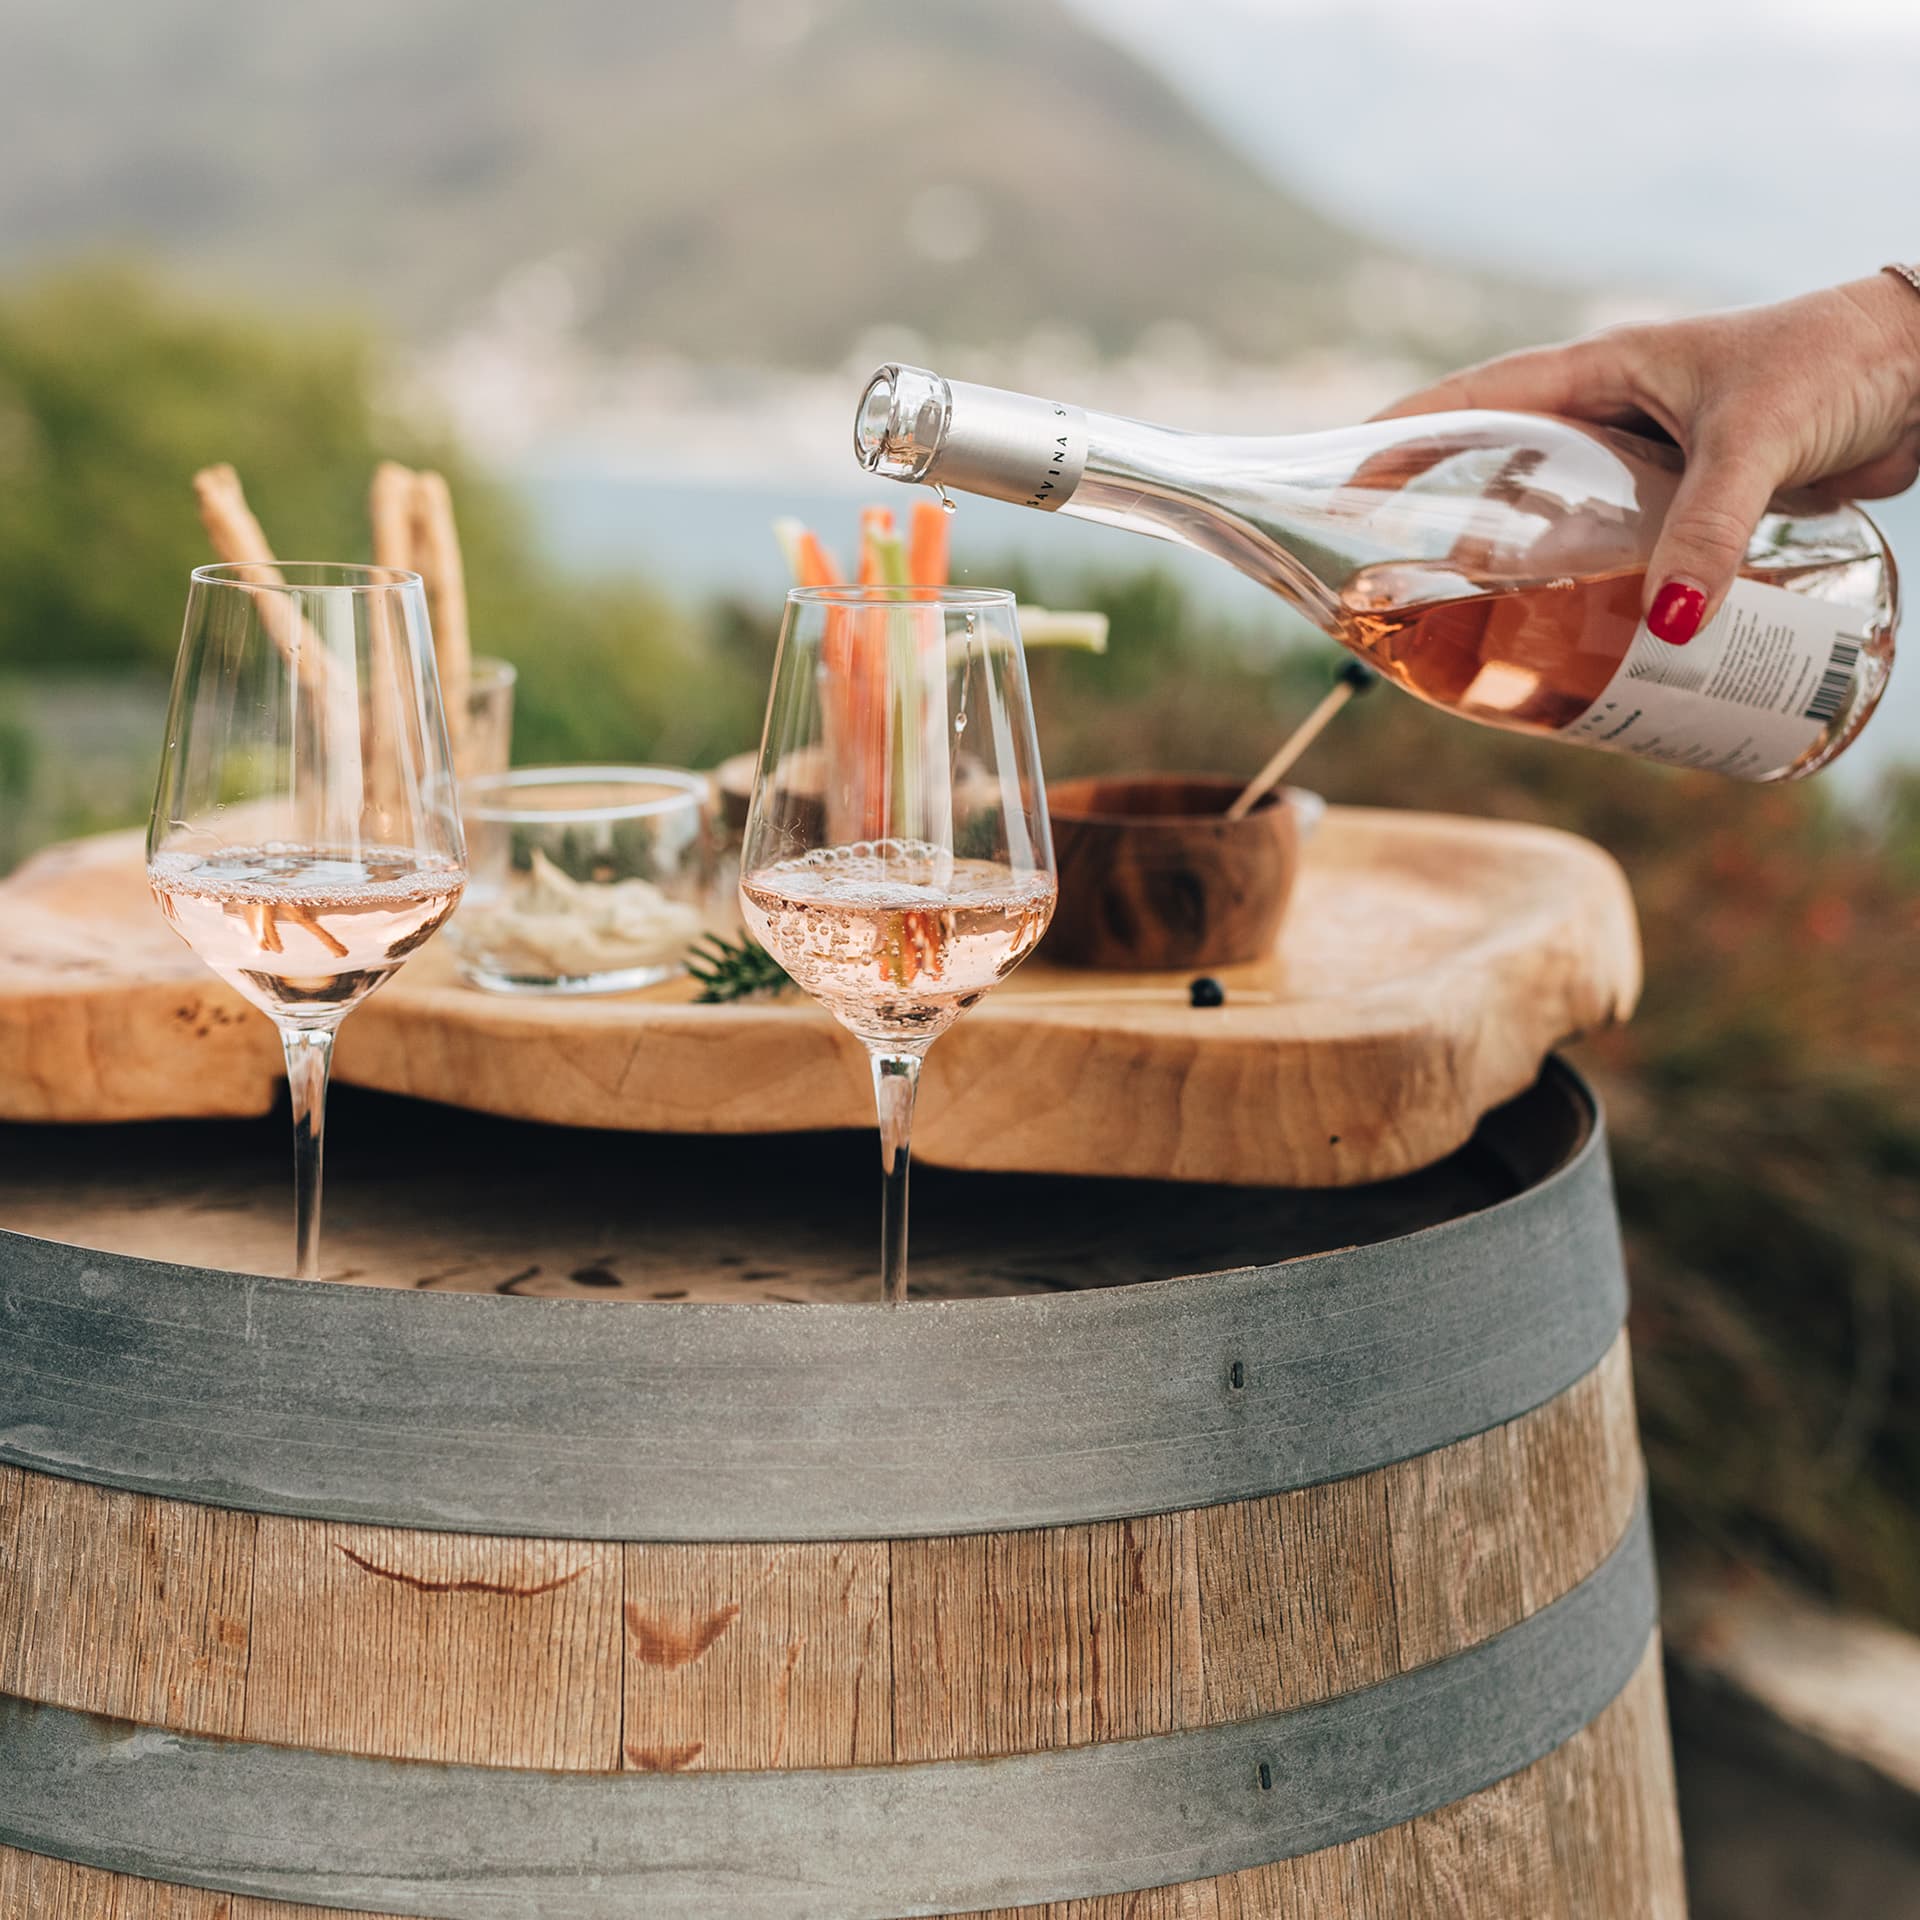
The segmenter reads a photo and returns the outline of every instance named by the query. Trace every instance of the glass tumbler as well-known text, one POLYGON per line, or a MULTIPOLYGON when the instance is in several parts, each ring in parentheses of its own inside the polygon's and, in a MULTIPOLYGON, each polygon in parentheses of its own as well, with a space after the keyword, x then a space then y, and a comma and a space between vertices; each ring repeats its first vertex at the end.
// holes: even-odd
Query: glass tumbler
POLYGON ((511 742, 517 669, 512 663, 500 658, 482 656, 472 659, 454 732, 455 771, 463 783, 507 772, 511 762, 511 742))
POLYGON ((447 925, 445 936, 464 977, 473 985, 508 994, 574 994, 620 992, 658 984, 682 971, 688 948, 708 929, 714 869, 706 777, 685 770, 649 767, 545 767, 462 780, 462 809, 469 841, 470 881, 463 907, 447 925))

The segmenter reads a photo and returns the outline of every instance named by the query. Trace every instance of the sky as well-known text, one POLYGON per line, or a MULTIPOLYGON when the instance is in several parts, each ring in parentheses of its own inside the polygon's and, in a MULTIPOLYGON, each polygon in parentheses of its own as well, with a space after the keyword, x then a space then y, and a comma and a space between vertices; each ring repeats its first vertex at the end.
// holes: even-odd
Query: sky
MULTIPOLYGON (((1606 0, 1595 8, 1563 0, 1067 0, 1087 21, 1139 49, 1281 182, 1363 230, 1420 253, 1480 263, 1587 290, 1593 321, 1780 297, 1872 272, 1891 259, 1920 262, 1920 0, 1606 0)), ((1909 665, 1865 747, 1841 769, 1850 784, 1920 738, 1920 679, 1909 665)), ((1920 490, 1874 507, 1910 582, 1920 578, 1920 490)))
MULTIPOLYGON (((1614 0, 1604 9, 1586 22, 1605 31, 1651 29, 1706 34, 1752 31, 1756 24, 1816 33, 1863 33, 1920 39, 1920 11, 1911 0, 1741 0, 1614 0)), ((1491 16, 1512 21, 1537 21, 1554 0, 1451 0, 1446 13, 1454 21, 1465 15, 1491 16)), ((1335 11, 1343 0, 1221 0, 1226 9, 1253 17, 1282 18, 1335 11)), ((1411 20, 1435 17, 1435 0, 1378 0, 1377 10, 1411 20)), ((1098 0, 1098 5, 1130 10, 1156 9, 1171 15, 1183 11, 1187 0, 1098 0)))
POLYGON ((1088 22, 1134 46, 1201 104, 1270 172, 1339 215, 1400 245, 1634 295, 1658 288, 1685 302, 1782 296, 1920 253, 1920 0, 1611 0, 1599 9, 1541 0, 1068 0, 1088 22))

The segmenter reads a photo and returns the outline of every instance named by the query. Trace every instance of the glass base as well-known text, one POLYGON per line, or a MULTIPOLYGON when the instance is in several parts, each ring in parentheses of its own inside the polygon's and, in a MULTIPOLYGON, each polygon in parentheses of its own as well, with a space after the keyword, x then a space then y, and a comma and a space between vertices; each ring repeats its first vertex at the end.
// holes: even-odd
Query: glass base
POLYGON ((662 984, 681 976, 686 970, 681 962, 660 964, 579 975, 524 975, 490 969, 461 959, 458 968, 466 984, 491 992, 525 996, 582 996, 616 994, 662 984))

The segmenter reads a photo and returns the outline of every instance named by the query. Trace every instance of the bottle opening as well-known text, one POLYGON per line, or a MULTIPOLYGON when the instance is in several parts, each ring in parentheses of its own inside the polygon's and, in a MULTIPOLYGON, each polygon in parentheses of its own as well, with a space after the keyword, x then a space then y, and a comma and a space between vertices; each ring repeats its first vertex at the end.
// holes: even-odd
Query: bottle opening
POLYGON ((889 368, 882 370, 873 377, 862 400, 856 421, 856 449, 863 466, 872 472, 884 456, 891 433, 895 398, 894 370, 889 368))
POLYGON ((951 417, 951 393, 946 381, 927 370, 890 364, 878 370, 867 385, 856 414, 854 438, 857 457, 867 472, 902 481, 922 481, 944 445, 951 417))

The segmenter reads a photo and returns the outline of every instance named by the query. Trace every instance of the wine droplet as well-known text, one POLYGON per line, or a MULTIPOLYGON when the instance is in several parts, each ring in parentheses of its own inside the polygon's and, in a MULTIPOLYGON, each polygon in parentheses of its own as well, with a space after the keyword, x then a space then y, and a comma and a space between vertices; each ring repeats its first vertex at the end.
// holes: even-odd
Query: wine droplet
POLYGON ((954 720, 954 730, 956 735, 964 735, 968 722, 966 712, 963 710, 956 713, 954 720))
POLYGON ((931 483, 945 513, 952 514, 957 510, 957 502, 944 486, 938 483, 931 483))

